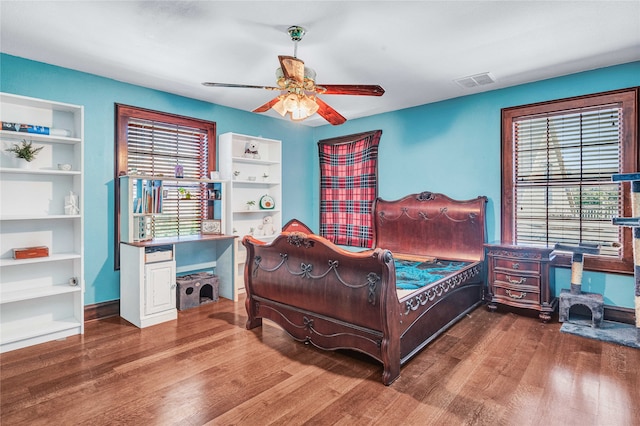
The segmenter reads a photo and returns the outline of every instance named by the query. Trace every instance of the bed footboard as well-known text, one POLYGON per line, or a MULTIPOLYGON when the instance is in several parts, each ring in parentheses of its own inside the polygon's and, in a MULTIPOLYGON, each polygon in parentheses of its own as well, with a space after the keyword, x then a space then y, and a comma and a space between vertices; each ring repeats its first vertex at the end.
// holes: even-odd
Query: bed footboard
POLYGON ((247 260, 245 268, 246 307, 248 315, 246 327, 250 329, 260 326, 263 318, 269 319, 280 326, 296 340, 314 345, 323 349, 353 349, 369 355, 384 364, 383 381, 387 385, 398 377, 400 372, 399 307, 395 287, 395 269, 391 253, 387 250, 379 249, 356 253, 343 250, 317 235, 294 232, 284 232, 268 245, 248 236, 244 236, 243 243, 247 249, 247 260))

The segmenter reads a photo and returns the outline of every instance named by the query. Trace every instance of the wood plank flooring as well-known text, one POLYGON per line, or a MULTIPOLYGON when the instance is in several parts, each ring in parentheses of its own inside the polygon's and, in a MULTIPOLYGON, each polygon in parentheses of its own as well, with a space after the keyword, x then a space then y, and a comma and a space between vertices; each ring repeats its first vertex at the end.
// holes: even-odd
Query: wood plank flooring
POLYGON ((402 369, 400 378, 388 388, 381 384, 382 365, 365 356, 349 351, 327 352, 294 341, 279 328, 266 320, 263 327, 249 331, 244 328, 246 316, 244 304, 223 300, 179 313, 178 320, 140 330, 118 317, 89 322, 84 336, 76 336, 2 354, 0 358, 1 425, 301 425, 608 425, 640 425, 640 350, 563 334, 557 321, 545 325, 535 318, 501 310, 492 314, 481 306, 422 351, 402 369))

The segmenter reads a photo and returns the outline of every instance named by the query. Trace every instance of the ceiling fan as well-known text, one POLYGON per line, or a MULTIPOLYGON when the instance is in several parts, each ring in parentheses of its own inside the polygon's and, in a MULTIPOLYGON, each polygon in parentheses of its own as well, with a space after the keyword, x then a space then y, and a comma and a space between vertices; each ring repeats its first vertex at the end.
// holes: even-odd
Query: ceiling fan
POLYGON ((297 44, 307 31, 301 26, 291 26, 287 30, 294 44, 294 56, 278 56, 280 67, 276 70, 277 86, 266 86, 205 82, 201 84, 210 87, 221 87, 254 88, 281 91, 280 95, 252 111, 258 113, 265 112, 272 108, 282 116, 289 114, 292 121, 301 121, 316 113, 316 112, 333 125, 338 125, 343 123, 347 120, 333 108, 320 99, 317 95, 346 95, 369 96, 382 96, 385 91, 380 85, 354 85, 320 84, 315 83, 316 74, 314 70, 305 66, 303 61, 297 58, 297 44))

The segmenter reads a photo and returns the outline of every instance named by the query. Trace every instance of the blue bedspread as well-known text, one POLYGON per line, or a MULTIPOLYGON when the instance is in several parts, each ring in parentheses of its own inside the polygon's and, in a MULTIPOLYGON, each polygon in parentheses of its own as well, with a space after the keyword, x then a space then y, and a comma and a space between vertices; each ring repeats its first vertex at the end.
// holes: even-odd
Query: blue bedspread
POLYGON ((423 262, 397 259, 394 259, 396 271, 396 286, 398 289, 409 290, 417 289, 446 277, 454 274, 471 263, 469 262, 442 260, 427 261, 423 262))

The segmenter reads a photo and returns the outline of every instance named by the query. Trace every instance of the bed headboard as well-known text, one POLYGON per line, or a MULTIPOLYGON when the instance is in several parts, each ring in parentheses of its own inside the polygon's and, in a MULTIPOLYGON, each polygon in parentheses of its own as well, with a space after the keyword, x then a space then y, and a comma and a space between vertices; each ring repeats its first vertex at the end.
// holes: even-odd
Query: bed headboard
POLYGON ((389 249, 397 257, 412 256, 473 261, 484 260, 485 226, 485 214, 487 197, 481 196, 471 200, 462 201, 454 200, 440 193, 423 192, 418 194, 412 194, 396 201, 388 201, 378 198, 374 207, 374 247, 389 249))

